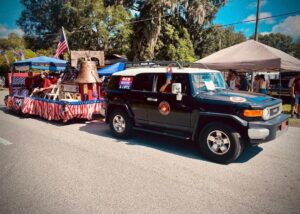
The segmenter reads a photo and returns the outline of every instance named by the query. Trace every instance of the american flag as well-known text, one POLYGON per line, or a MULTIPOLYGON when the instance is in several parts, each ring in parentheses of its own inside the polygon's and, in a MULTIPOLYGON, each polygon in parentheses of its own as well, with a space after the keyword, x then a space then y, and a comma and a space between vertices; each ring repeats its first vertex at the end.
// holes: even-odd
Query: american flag
POLYGON ((59 42, 57 46, 56 52, 54 56, 55 58, 59 58, 59 56, 65 52, 68 48, 68 45, 65 37, 63 32, 62 31, 59 42))

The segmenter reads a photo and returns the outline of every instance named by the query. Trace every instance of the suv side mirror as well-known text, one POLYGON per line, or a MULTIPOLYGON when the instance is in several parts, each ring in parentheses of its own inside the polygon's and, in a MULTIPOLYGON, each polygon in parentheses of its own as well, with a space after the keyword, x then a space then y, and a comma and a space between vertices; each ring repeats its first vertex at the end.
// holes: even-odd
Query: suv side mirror
POLYGON ((172 94, 176 94, 176 99, 177 101, 181 101, 182 99, 182 87, 181 83, 173 83, 172 86, 172 94))

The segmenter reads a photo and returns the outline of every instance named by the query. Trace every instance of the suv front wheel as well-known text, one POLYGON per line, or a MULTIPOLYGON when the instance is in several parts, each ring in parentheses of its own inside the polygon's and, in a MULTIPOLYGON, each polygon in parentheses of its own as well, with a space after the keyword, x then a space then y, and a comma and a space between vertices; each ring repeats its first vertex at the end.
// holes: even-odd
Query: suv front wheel
POLYGON ((128 116, 123 110, 114 110, 110 115, 109 122, 110 128, 114 136, 120 138, 124 138, 128 137, 131 133, 132 129, 132 121, 128 116))
POLYGON ((242 152, 243 148, 242 142, 241 142, 239 133, 235 129, 230 126, 219 123, 211 123, 204 127, 202 134, 199 137, 200 150, 203 155, 210 160, 221 163, 229 163, 235 160, 239 157, 242 152))

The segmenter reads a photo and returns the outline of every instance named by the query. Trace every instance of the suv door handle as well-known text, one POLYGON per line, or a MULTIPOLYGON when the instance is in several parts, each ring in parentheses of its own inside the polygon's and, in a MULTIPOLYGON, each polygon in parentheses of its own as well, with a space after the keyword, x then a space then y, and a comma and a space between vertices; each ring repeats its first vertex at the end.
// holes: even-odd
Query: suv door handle
POLYGON ((159 100, 157 98, 153 98, 149 97, 148 96, 147 101, 157 102, 159 100))

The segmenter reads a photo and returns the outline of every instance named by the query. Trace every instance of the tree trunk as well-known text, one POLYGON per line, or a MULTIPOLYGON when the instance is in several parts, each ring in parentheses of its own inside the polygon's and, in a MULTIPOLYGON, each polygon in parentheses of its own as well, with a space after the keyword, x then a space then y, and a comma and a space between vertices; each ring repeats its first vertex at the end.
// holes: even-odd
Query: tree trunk
POLYGON ((160 3, 146 3, 141 11, 139 20, 147 19, 147 21, 139 22, 135 23, 135 34, 133 42, 133 60, 152 60, 154 57, 154 50, 158 40, 159 35, 161 31, 163 8, 160 3), (149 18, 150 17, 153 19, 149 20, 149 18))

